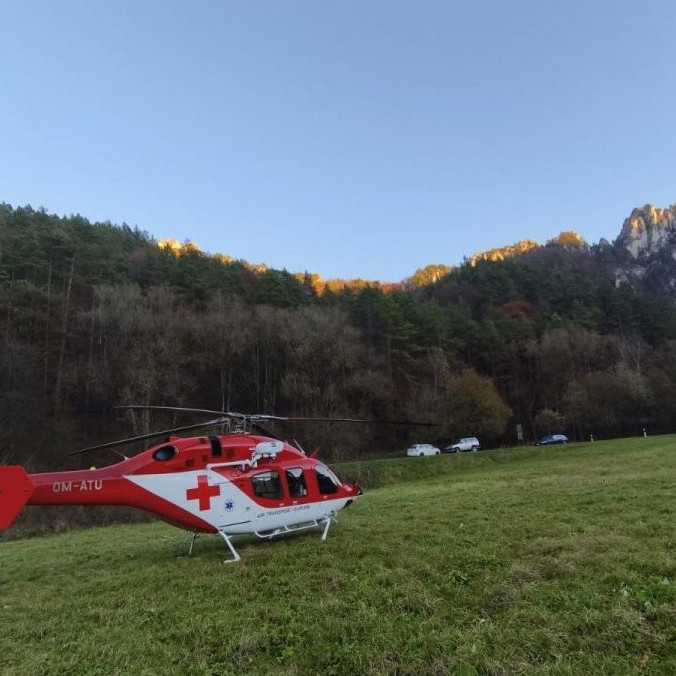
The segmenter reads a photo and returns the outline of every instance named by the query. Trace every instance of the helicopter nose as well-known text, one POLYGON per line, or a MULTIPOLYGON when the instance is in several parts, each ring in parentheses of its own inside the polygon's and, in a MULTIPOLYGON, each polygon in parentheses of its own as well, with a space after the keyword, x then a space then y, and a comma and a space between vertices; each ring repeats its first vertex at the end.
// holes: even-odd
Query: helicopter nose
POLYGON ((353 497, 348 500, 343 507, 348 507, 353 504, 356 498, 363 495, 363 491, 361 487, 358 483, 355 483, 346 485, 347 489, 352 493, 353 497))

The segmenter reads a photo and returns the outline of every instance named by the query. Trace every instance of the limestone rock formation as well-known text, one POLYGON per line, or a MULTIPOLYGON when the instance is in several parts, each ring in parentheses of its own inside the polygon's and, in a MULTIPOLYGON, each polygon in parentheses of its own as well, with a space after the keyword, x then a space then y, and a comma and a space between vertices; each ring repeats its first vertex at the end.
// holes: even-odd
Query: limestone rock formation
POLYGON ((476 254, 469 259, 470 265, 474 267, 481 261, 488 261, 492 262, 501 261, 508 258, 524 254, 532 250, 542 246, 536 242, 529 240, 522 240, 514 244, 499 248, 492 249, 487 251, 476 254))
POLYGON ((676 230, 676 204, 664 209, 648 204, 642 207, 634 209, 629 217, 624 222, 619 236, 616 241, 616 245, 628 251, 634 259, 641 257, 646 257, 659 252, 669 243, 672 235, 676 230))
POLYGON ((587 243, 581 235, 574 231, 570 230, 561 232, 558 236, 548 241, 548 245, 555 245, 564 247, 581 249, 589 247, 587 243))

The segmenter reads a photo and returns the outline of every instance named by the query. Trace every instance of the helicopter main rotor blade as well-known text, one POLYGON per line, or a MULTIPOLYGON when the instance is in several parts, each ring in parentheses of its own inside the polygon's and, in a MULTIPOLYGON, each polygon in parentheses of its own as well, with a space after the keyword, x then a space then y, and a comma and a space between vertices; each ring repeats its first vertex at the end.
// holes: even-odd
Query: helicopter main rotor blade
POLYGON ((224 419, 220 418, 212 420, 190 425, 150 433, 96 445, 75 451, 68 454, 70 456, 79 455, 98 450, 117 447, 130 443, 151 439, 160 436, 164 436, 211 426, 223 424, 224 419))
MULTIPOLYGON (((242 420, 251 420, 251 416, 235 412, 230 412, 206 409, 167 406, 145 405, 121 405, 113 408, 121 410, 153 410, 174 412, 183 413, 200 413, 221 415, 231 418, 242 420)), ((284 439, 265 427, 252 421, 252 427, 258 430, 268 437, 283 441, 284 439)))
POLYGON ((176 407, 170 406, 146 405, 120 405, 113 408, 120 410, 153 410, 173 412, 194 413, 214 414, 215 415, 224 416, 238 419, 251 417, 241 413, 197 408, 176 407))
POLYGON ((258 421, 281 422, 334 422, 393 425, 431 426, 438 426, 437 423, 424 422, 420 421, 398 420, 361 419, 349 418, 281 416, 262 414, 248 414, 207 409, 148 405, 127 405, 114 407, 118 409, 137 410, 156 410, 177 412, 214 414, 254 422, 258 421))
POLYGON ((318 417, 298 417, 292 416, 288 417, 261 415, 256 414, 247 417, 251 420, 264 420, 284 422, 336 422, 353 423, 374 424, 397 425, 426 426, 438 426, 438 423, 434 423, 418 421, 398 420, 362 419, 346 418, 318 417))

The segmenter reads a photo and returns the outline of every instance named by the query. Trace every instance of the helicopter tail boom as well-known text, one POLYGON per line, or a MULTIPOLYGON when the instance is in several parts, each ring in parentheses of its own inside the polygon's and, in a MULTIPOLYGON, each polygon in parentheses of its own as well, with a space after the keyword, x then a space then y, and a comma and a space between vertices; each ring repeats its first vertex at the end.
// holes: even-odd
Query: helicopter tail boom
POLYGON ((0 468, 0 531, 6 530, 11 526, 33 494, 34 486, 29 476, 21 466, 5 466, 0 468))

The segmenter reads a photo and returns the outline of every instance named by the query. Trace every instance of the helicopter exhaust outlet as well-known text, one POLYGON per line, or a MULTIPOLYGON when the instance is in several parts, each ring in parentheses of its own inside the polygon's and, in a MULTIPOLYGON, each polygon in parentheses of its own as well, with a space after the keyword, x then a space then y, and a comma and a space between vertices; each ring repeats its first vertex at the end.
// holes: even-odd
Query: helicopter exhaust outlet
POLYGON ((33 493, 34 486, 29 476, 22 466, 5 466, 0 468, 0 532, 8 529, 14 522, 21 512, 33 493))

